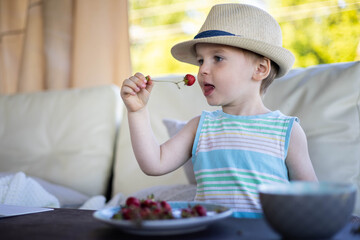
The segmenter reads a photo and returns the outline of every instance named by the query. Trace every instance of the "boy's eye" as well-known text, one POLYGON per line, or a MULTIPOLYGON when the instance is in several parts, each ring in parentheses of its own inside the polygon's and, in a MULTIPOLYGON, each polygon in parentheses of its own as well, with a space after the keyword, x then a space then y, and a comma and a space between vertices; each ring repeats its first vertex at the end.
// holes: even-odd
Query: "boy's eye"
POLYGON ((200 66, 201 65, 203 64, 203 59, 199 59, 197 60, 200 66))
POLYGON ((223 58, 219 56, 216 56, 214 57, 215 61, 219 62, 223 60, 223 58))

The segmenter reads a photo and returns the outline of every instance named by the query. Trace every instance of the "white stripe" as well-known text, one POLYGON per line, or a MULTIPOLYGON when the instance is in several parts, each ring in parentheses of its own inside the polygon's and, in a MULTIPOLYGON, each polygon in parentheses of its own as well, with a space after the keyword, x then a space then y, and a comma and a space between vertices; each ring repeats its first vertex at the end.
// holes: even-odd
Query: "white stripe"
POLYGON ((250 137, 241 138, 241 139, 234 137, 230 137, 226 138, 222 137, 217 137, 219 138, 203 138, 199 141, 201 142, 200 146, 205 145, 214 145, 222 143, 223 144, 235 144, 233 145, 239 144, 243 144, 249 146, 254 146, 269 147, 269 150, 273 151, 275 149, 273 148, 278 149, 279 154, 281 154, 281 148, 279 148, 283 146, 277 144, 282 142, 276 142, 266 139, 260 139, 263 141, 257 141, 250 137), (236 141, 225 141, 227 140, 238 140, 236 141))
MULTIPOLYGON (((261 181, 261 183, 277 183, 279 182, 267 179, 260 179, 252 177, 243 177, 237 180, 233 181, 205 181, 200 183, 199 180, 203 178, 204 177, 197 177, 196 179, 198 182, 198 186, 203 186, 206 184, 234 184, 251 186, 256 187, 258 186, 258 184, 243 182, 242 179, 253 179, 261 181)), ((281 182, 287 182, 287 180, 281 179, 280 178, 281 182)), ((255 189, 254 191, 256 191, 255 189)))
POLYGON ((256 194, 245 192, 236 192, 232 191, 226 192, 218 192, 214 191, 208 192, 201 192, 199 191, 195 193, 199 196, 203 196, 204 197, 217 199, 222 198, 227 198, 231 199, 235 198, 244 200, 245 199, 250 199, 254 201, 259 201, 259 196, 256 194), (245 196, 242 196, 243 195, 245 196))
POLYGON ((264 142, 270 145, 277 145, 279 139, 285 141, 285 138, 276 136, 274 137, 270 137, 262 135, 253 136, 251 135, 242 135, 240 138, 238 133, 235 134, 221 135, 201 135, 200 141, 211 141, 209 140, 215 141, 213 140, 220 141, 227 141, 227 140, 231 142, 242 142, 240 141, 255 143, 261 141, 259 142, 264 142), (276 141, 272 138, 276 138, 277 141, 276 141))
POLYGON ((211 117, 207 117, 204 119, 204 123, 206 124, 210 123, 211 124, 219 124, 214 122, 219 122, 223 124, 237 124, 241 123, 245 124, 263 124, 260 122, 278 123, 285 124, 289 123, 290 119, 288 118, 279 118, 277 117, 273 118, 267 117, 269 118, 262 118, 245 120, 241 120, 237 121, 238 120, 232 120, 228 121, 230 119, 226 118, 216 119, 209 118, 211 117), (249 123, 249 121, 253 121, 251 122, 249 123), (223 121, 224 120, 225 120, 227 121, 223 121))
POLYGON ((222 201, 226 203, 232 202, 235 203, 245 203, 250 202, 256 204, 260 204, 260 201, 258 197, 253 197, 245 195, 236 195, 236 194, 229 196, 231 195, 221 195, 217 194, 217 195, 206 194, 198 193, 197 191, 196 195, 197 199, 201 199, 199 198, 210 200, 210 199, 216 201, 222 201))
MULTIPOLYGON (((223 197, 219 199, 218 198, 214 198, 210 197, 211 198, 207 198, 207 200, 210 200, 214 202, 220 202, 223 204, 230 204, 238 206, 244 205, 248 205, 257 206, 261 205, 260 202, 261 201, 252 201, 248 199, 245 198, 241 199, 235 198, 237 199, 224 199, 223 197)), ((198 197, 198 195, 195 200, 196 201, 200 200, 202 201, 206 200, 202 197, 198 197)))
POLYGON ((226 138, 234 139, 251 138, 255 140, 259 140, 263 141, 265 140, 275 142, 281 141, 284 142, 286 137, 285 136, 271 135, 264 134, 260 133, 252 133, 240 132, 230 131, 232 132, 212 133, 201 133, 199 137, 200 140, 213 138, 214 139, 223 138, 228 139, 226 138))
POLYGON ((213 146, 209 148, 206 148, 202 146, 198 146, 197 151, 197 153, 202 152, 207 152, 215 150, 221 150, 219 149, 226 150, 234 150, 234 149, 251 151, 256 152, 267 154, 278 158, 283 159, 283 154, 279 153, 272 152, 266 151, 265 150, 261 148, 257 148, 246 146, 236 146, 236 148, 232 146, 222 145, 218 146, 213 146))
MULTIPOLYGON (((232 192, 237 191, 233 189, 235 189, 239 190, 237 192, 249 191, 248 190, 248 188, 243 186, 222 186, 221 189, 224 190, 230 190, 228 191, 221 191, 224 192, 232 192)), ((214 191, 219 189, 220 188, 215 186, 213 187, 204 187, 204 184, 198 184, 198 190, 201 191, 205 190, 214 191)), ((257 190, 255 189, 250 188, 251 191, 256 192, 254 193, 251 192, 251 194, 257 194, 257 190)))
POLYGON ((254 170, 242 169, 230 167, 226 167, 226 168, 206 169, 202 169, 195 171, 195 175, 202 173, 211 172, 231 171, 243 172, 248 173, 252 173, 258 175, 262 175, 268 177, 274 178, 279 180, 284 181, 284 179, 277 176, 266 173, 261 172, 254 170))
MULTIPOLYGON (((233 189, 235 189, 233 188, 240 190, 236 192, 243 192, 251 191, 251 194, 253 194, 257 195, 257 188, 258 185, 254 184, 248 184, 250 187, 246 186, 242 185, 244 184, 239 184, 242 186, 231 186, 221 187, 222 190, 230 189, 229 193, 230 192, 235 192, 233 189), (256 187, 256 188, 250 188, 252 187, 251 186, 256 187), (254 193, 252 193, 252 192, 256 192, 254 193), (240 191, 241 190, 243 191, 240 191)), ((207 190, 211 190, 214 191, 219 189, 220 188, 215 186, 213 187, 208 186, 210 187, 203 186, 209 184, 209 182, 204 182, 206 183, 199 183, 197 186, 199 191, 207 190)), ((233 183, 235 182, 211 182, 211 184, 224 184, 233 183)), ((227 191, 220 191, 223 192, 229 192, 227 191)), ((270 181, 269 183, 271 183, 270 181)))

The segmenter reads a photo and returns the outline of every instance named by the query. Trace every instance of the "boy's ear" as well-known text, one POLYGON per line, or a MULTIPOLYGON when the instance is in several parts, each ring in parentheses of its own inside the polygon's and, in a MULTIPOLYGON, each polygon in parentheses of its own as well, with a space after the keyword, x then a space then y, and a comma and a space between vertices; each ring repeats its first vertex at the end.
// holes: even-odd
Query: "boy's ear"
POLYGON ((253 79, 258 81, 262 81, 264 79, 269 75, 271 68, 271 60, 265 57, 263 57, 257 61, 256 68, 253 74, 253 79))

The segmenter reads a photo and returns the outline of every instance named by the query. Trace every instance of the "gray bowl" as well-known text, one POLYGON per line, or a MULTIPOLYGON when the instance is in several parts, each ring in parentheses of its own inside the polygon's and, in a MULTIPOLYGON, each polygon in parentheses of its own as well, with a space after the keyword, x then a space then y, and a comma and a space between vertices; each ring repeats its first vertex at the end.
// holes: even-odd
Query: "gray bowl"
POLYGON ((263 184, 259 186, 259 196, 265 218, 271 227, 281 235, 286 238, 330 238, 344 227, 351 217, 355 205, 356 189, 354 184, 322 182, 318 183, 306 182, 292 182, 287 184, 263 184))

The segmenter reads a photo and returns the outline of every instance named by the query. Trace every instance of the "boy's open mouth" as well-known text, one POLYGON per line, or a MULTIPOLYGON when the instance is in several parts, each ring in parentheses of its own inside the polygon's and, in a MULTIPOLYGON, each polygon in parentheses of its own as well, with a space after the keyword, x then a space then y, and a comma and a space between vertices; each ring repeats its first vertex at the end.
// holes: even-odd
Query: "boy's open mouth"
POLYGON ((211 94, 215 88, 215 86, 211 84, 205 84, 203 90, 204 88, 204 95, 207 96, 211 94))

